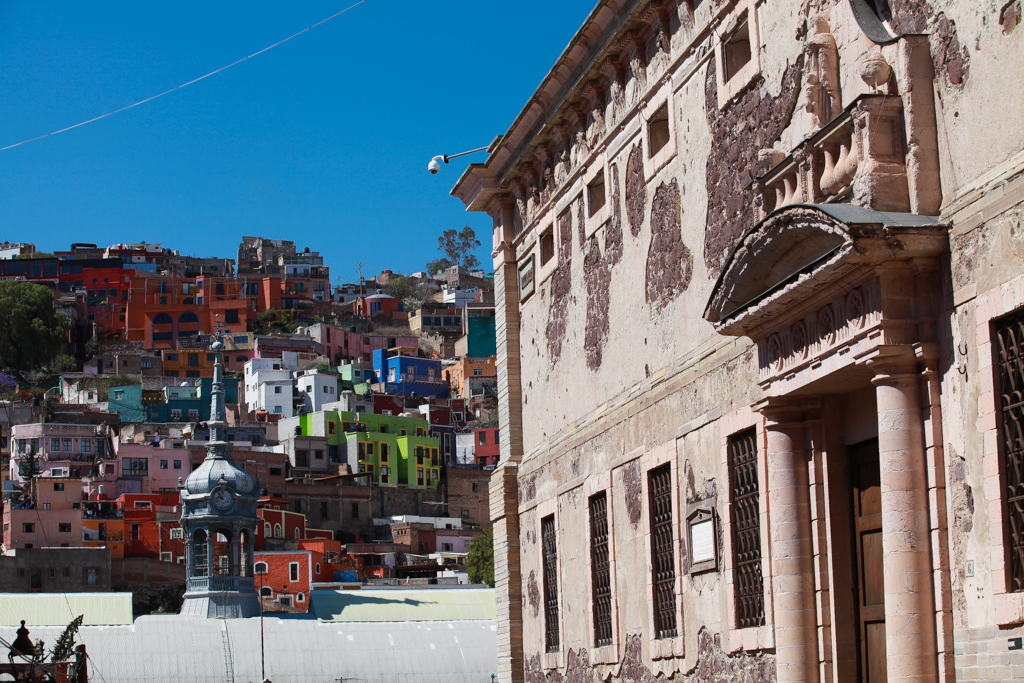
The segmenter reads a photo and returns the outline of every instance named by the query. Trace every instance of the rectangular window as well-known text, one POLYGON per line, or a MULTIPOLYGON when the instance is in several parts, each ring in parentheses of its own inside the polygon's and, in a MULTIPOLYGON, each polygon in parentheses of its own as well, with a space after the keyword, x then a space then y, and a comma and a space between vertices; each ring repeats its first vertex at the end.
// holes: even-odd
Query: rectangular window
POLYGON ((671 498, 671 467, 667 464, 649 472, 649 498, 652 560, 652 574, 654 593, 654 619, 656 638, 676 637, 675 559, 674 551, 672 499, 671 498))
POLYGON ((554 515, 549 515, 542 520, 541 525, 543 573, 544 610, 545 626, 545 639, 546 651, 550 653, 558 652, 560 644, 559 629, 557 570, 557 551, 554 515))
POLYGON ((387 463, 389 456, 389 444, 385 442, 381 442, 380 447, 380 459, 381 463, 387 463))
POLYGON ((993 344, 998 382, 996 389, 1000 404, 997 408, 1001 428, 999 445, 1001 458, 1003 502, 1005 512, 1004 543, 1007 572, 1007 591, 1012 592, 1024 592, 1024 443, 1019 436, 1024 428, 1024 401, 1021 397, 1021 389, 1024 383, 1024 311, 1020 311, 994 322, 994 336, 997 342, 993 344))
MULTIPOLYGON (((53 452, 60 452, 60 438, 50 438, 50 450, 53 452)), ((25 450, 21 448, 22 452, 25 450)))
POLYGON ((588 186, 588 194, 589 216, 593 217, 599 210, 603 208, 606 202, 604 174, 602 170, 588 186))
POLYGON ((657 110, 648 123, 649 156, 653 157, 667 145, 670 139, 670 132, 668 107, 667 102, 657 110))
POLYGON ((295 582, 299 580, 299 563, 295 562, 291 562, 289 565, 289 582, 295 582))
POLYGON ((336 432, 336 422, 334 421, 328 421, 328 434, 333 436, 336 432))
POLYGON ((545 265, 554 256, 555 248, 553 226, 549 226, 540 239, 540 259, 541 265, 545 265))
POLYGON ((593 610, 595 647, 603 647, 612 644, 610 561, 608 540, 609 534, 607 512, 607 493, 603 491, 590 498, 589 507, 590 515, 592 604, 593 610))
POLYGON ((140 536, 140 523, 130 523, 130 532, 129 541, 138 541, 140 536))
POLYGON ((482 445, 487 445, 486 432, 482 431, 480 432, 479 433, 479 444, 482 445))
POLYGON ((321 502, 320 507, 320 515, 322 519, 328 519, 330 515, 329 514, 329 504, 326 502, 321 502))
POLYGON ((69 438, 63 438, 63 449, 65 452, 69 452, 73 450, 73 439, 69 438))
POLYGON ((58 532, 63 533, 70 533, 72 529, 70 523, 58 523, 58 532))
POLYGON ((751 60, 752 54, 749 25, 746 14, 744 14, 739 27, 724 43, 723 58, 726 82, 732 78, 751 60))
POLYGON ((89 586, 98 586, 98 569, 94 568, 85 568, 84 572, 85 574, 85 584, 89 586))
POLYGON ((144 369, 152 369, 152 360, 150 359, 142 359, 141 362, 141 368, 144 369))
POLYGON ((731 517, 735 608, 738 628, 760 626, 765 624, 765 617, 760 530, 759 485, 757 462, 756 430, 753 428, 730 437, 728 445, 729 471, 731 495, 730 513, 731 517))
POLYGON ((187 353, 188 359, 188 367, 199 367, 199 354, 195 353, 187 353))
POLYGON ((34 533, 34 523, 23 523, 23 533, 34 533))
POLYGON ((424 468, 418 466, 417 471, 417 485, 424 486, 424 468))
POLYGON ((61 482, 62 483, 54 483, 53 485, 53 489, 55 492, 60 491, 64 491, 65 489, 65 484, 61 482))
POLYGON ((82 453, 91 453, 91 440, 87 439, 80 439, 80 449, 82 453))
POLYGON ((351 505, 351 519, 359 519, 359 508, 358 503, 353 502, 351 505))
POLYGON ((183 539, 183 529, 179 528, 172 528, 170 531, 170 539, 183 539))
POLYGON ((181 468, 181 460, 174 460, 173 463, 173 469, 178 470, 182 469, 181 468))

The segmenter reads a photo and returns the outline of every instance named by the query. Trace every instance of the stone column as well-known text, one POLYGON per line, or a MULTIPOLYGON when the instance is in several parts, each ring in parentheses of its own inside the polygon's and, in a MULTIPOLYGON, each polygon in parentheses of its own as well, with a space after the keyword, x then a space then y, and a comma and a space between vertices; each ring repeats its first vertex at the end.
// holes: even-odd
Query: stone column
POLYGON ((811 519, 810 514, 810 491, 805 428, 799 406, 770 400, 759 409, 766 419, 768 492, 770 525, 773 599, 777 662, 777 679, 779 683, 816 683, 819 679, 819 665, 811 519))
POLYGON ((882 516, 882 533, 885 599, 887 672, 889 683, 923 683, 937 680, 935 610, 931 560, 928 488, 919 377, 912 349, 905 347, 906 353, 872 360, 868 363, 876 373, 873 382, 876 388, 882 516))

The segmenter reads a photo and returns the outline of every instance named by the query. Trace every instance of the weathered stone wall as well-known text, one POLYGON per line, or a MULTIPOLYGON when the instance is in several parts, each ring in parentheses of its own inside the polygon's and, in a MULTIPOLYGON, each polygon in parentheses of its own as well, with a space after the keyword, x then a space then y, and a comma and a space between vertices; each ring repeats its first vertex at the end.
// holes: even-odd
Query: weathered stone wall
MULTIPOLYGON (((935 325, 941 348, 941 413, 942 429, 945 493, 936 497, 949 524, 947 546, 932 548, 936 563, 950 555, 953 626, 939 629, 941 652, 953 651, 958 678, 1011 678, 1021 656, 1007 651, 1005 638, 1020 634, 1024 609, 996 594, 1002 571, 992 553, 1000 494, 992 387, 992 347, 980 336, 988 321, 1023 304, 1024 228, 1024 90, 1008 85, 1024 81, 1020 0, 890 0, 896 33, 927 32, 933 73, 910 57, 909 43, 870 40, 848 0, 780 0, 760 2, 630 3, 598 8, 553 74, 570 106, 564 107, 545 90, 524 109, 526 120, 492 156, 499 189, 494 247, 506 281, 537 249, 536 233, 553 229, 556 261, 535 270, 535 292, 521 300, 508 290, 497 315, 515 323, 498 370, 505 383, 502 424, 522 414, 522 449, 503 440, 501 480, 492 486, 491 509, 502 566, 498 592, 510 629, 501 642, 510 680, 550 681, 633 680, 774 680, 776 664, 771 624, 767 636, 738 633, 729 607, 733 576, 726 569, 681 577, 681 652, 666 656, 651 632, 645 457, 660 448, 671 449, 681 514, 697 503, 712 505, 720 521, 730 516, 722 464, 724 416, 752 407, 762 396, 756 350, 747 339, 720 336, 702 315, 732 247, 757 222, 756 190, 751 184, 820 127, 821 108, 812 95, 829 66, 810 59, 809 40, 825 36, 835 44, 835 72, 827 74, 829 93, 837 99, 825 122, 865 95, 934 101, 935 117, 897 143, 905 152, 922 148, 921 134, 936 135, 943 221, 951 225, 949 258, 941 263, 946 304, 922 325, 935 325), (614 656, 592 648, 587 500, 595 481, 610 479, 616 629, 614 656), (561 641, 558 654, 545 652, 541 518, 557 515, 561 641), (744 7, 751 8, 758 69, 735 80, 724 78, 718 49, 744 7), (671 153, 652 155, 647 121, 666 90, 671 118, 671 153), (604 169, 608 218, 596 228, 587 210, 588 180, 604 169), (892 73, 877 84, 868 82, 881 60, 892 73)), ((848 680, 839 658, 821 665, 823 679, 848 680)), ((685 568, 690 552, 684 536, 677 551, 685 568)), ((820 638, 828 639, 832 624, 818 624, 820 638)), ((947 544, 944 526, 931 540, 947 544)), ((719 527, 719 551, 728 546, 719 527)))

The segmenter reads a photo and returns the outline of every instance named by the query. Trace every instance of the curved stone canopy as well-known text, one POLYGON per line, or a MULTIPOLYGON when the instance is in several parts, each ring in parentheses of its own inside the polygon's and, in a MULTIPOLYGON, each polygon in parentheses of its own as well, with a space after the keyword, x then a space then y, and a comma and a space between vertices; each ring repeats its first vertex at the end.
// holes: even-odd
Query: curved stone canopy
POLYGON ((934 252, 943 248, 937 218, 912 214, 877 211, 850 204, 805 204, 788 206, 776 210, 745 233, 728 256, 705 310, 704 318, 720 327, 724 322, 814 272, 820 271, 826 263, 839 260, 850 264, 857 261, 868 262, 934 252))
POLYGON ((217 457, 208 457, 200 466, 189 475, 184 484, 185 490, 189 495, 204 495, 223 483, 237 493, 244 494, 251 494, 255 488, 255 482, 252 477, 229 458, 217 457))

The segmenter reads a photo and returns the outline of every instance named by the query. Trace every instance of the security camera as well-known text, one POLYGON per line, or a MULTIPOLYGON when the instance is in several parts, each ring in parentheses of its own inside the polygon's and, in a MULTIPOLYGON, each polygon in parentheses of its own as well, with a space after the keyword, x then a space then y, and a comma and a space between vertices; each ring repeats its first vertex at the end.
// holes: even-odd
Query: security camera
POLYGON ((435 175, 439 172, 440 168, 440 164, 438 162, 436 158, 430 161, 428 165, 428 169, 430 173, 435 175))

